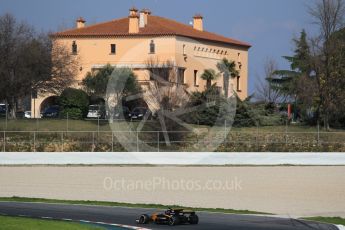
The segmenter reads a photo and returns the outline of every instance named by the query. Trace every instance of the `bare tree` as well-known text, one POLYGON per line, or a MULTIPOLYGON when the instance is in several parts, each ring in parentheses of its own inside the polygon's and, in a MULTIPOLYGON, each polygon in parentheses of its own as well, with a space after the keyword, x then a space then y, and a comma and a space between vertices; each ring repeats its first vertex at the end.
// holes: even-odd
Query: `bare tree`
POLYGON ((174 64, 171 60, 166 60, 168 61, 161 62, 158 57, 154 58, 153 57, 146 60, 146 67, 149 72, 150 76, 149 75, 150 80, 154 80, 161 83, 174 82, 178 83, 176 82, 178 81, 176 71, 174 64))
POLYGON ((13 111, 12 116, 15 116, 16 100, 18 96, 22 96, 22 92, 26 90, 25 83, 26 81, 23 82, 23 79, 18 79, 19 73, 19 67, 23 65, 23 63, 20 57, 23 49, 23 44, 27 44, 25 43, 33 38, 33 29, 25 23, 18 23, 14 17, 10 14, 6 14, 0 17, 0 83, 0 95, 1 99, 5 100, 7 105, 9 103, 9 108, 13 111))
POLYGON ((39 34, 35 33, 34 29, 25 23, 17 22, 15 18, 10 14, 6 14, 0 17, 0 99, 3 99, 10 105, 11 115, 15 119, 16 107, 16 103, 19 99, 30 95, 34 91, 38 91, 41 93, 58 93, 68 86, 74 83, 74 80, 77 73, 78 63, 77 57, 70 52, 65 46, 53 43, 47 34, 39 34))
POLYGON ((309 7, 309 11, 310 15, 314 18, 314 23, 320 27, 320 36, 324 42, 328 41, 331 35, 336 31, 340 29, 344 26, 345 12, 345 4, 344 0, 316 0, 315 4, 309 7))
MULTIPOLYGON (((184 109, 189 100, 189 94, 186 89, 186 87, 182 82, 179 70, 174 64, 174 63, 168 60, 161 62, 157 59, 149 59, 147 62, 147 68, 149 72, 150 81, 146 84, 142 86, 143 90, 143 97, 152 113, 156 114, 163 133, 164 138, 167 145, 170 145, 170 139, 171 137, 177 140, 177 138, 182 138, 182 133, 168 133, 172 131, 177 131, 182 127, 189 130, 194 129, 189 125, 180 120, 179 115, 181 115, 185 112, 184 109)), ((147 119, 147 115, 137 129, 142 129, 143 125, 147 119)))
POLYGON ((31 89, 43 94, 47 93, 59 95, 65 88, 72 86, 76 83, 76 77, 78 73, 79 60, 77 56, 72 54, 67 47, 52 40, 48 36, 44 34, 32 42, 31 46, 28 50, 30 51, 26 59, 34 59, 33 63, 29 63, 32 68, 29 68, 31 78, 31 89))
POLYGON ((285 97, 281 95, 281 93, 272 86, 272 79, 274 76, 275 71, 278 69, 277 63, 272 59, 268 59, 265 61, 264 68, 264 75, 263 77, 259 76, 258 78, 259 80, 256 86, 256 89, 255 98, 266 103, 276 103, 280 100, 284 100, 285 97))
POLYGON ((333 34, 344 26, 345 14, 345 0, 317 0, 315 4, 309 7, 309 13, 314 19, 314 23, 318 25, 320 29, 320 33, 318 38, 313 39, 312 43, 314 55, 312 63, 314 68, 318 92, 317 118, 319 121, 322 115, 325 127, 329 130, 329 119, 333 111, 337 106, 333 96, 334 88, 339 86, 334 85, 335 80, 334 77, 340 78, 333 72, 332 62, 337 52, 337 47, 332 39, 333 34))
POLYGON ((178 67, 175 66, 173 62, 169 60, 161 61, 157 58, 151 58, 146 61, 146 67, 148 71, 150 81, 142 87, 146 89, 144 95, 146 97, 146 101, 148 105, 153 112, 157 111, 161 109, 168 109, 172 110, 176 107, 179 107, 186 103, 187 103, 186 97, 188 96, 185 85, 183 84, 183 80, 180 74, 178 67))

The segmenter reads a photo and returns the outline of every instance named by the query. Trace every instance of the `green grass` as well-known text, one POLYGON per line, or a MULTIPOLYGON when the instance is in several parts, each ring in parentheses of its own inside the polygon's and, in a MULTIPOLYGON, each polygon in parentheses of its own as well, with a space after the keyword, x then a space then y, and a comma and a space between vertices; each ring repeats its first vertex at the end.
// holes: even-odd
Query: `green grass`
POLYGON ((83 201, 77 200, 79 201, 65 200, 51 199, 35 198, 13 197, 1 197, 0 201, 26 202, 36 202, 51 203, 70 204, 93 205, 106 206, 123 207, 146 208, 160 209, 175 208, 192 209, 196 211, 200 211, 213 212, 221 213, 244 214, 263 214, 274 215, 270 213, 245 210, 222 209, 220 208, 196 208, 179 206, 173 205, 147 204, 120 203, 118 202, 95 201, 83 201))
POLYGON ((46 229, 53 230, 62 230, 60 229, 69 230, 98 230, 105 229, 99 227, 88 225, 76 223, 60 221, 48 220, 33 219, 29 218, 16 217, 0 216, 1 230, 48 230, 46 229))
POLYGON ((326 223, 341 225, 344 225, 345 227, 345 220, 344 218, 336 217, 306 217, 308 218, 304 218, 302 219, 308 220, 321 222, 326 223))
MULTIPOLYGON (((26 119, 8 120, 6 129, 6 123, 4 118, 0 118, 0 131, 62 131, 67 131, 67 127, 69 131, 98 131, 98 120, 69 120, 69 121, 61 119, 26 119)), ((279 126, 263 126, 259 127, 259 132, 286 132, 284 131, 293 132, 317 132, 317 128, 313 126, 293 125, 287 126, 289 127, 283 125, 279 126)), ((232 127, 230 131, 255 132, 257 131, 257 127, 232 127)), ((100 120, 99 131, 111 131, 111 128, 107 120, 100 120)), ((190 125, 199 128, 210 128, 209 126, 197 125, 190 125)), ((224 130, 224 127, 219 127, 220 132, 224 130)), ((139 122, 130 122, 135 126, 139 122)), ((331 130, 334 131, 345 131, 345 130, 331 130)), ((150 124, 148 128, 152 128, 150 124)), ((322 127, 319 131, 323 131, 322 127)), ((157 130, 156 128, 153 130, 157 130)), ((124 124, 126 123, 122 122, 124 124)), ((125 125, 124 128, 125 131, 125 125)))
MULTIPOLYGON (((99 126, 97 120, 68 120, 70 121, 54 119, 28 119, 10 120, 6 127, 4 119, 0 119, 0 151, 3 151, 4 146, 6 151, 21 152, 33 151, 42 152, 54 152, 58 151, 71 152, 96 151, 101 152, 111 152, 109 151, 121 152, 126 151, 118 140, 117 133, 113 139, 111 131, 127 131, 127 136, 129 130, 135 130, 140 121, 130 122, 121 121, 113 125, 113 130, 107 120, 101 120, 99 126), (13 131, 6 133, 6 147, 4 144, 2 130, 13 131), (33 145, 34 133, 29 131, 44 131, 35 134, 35 146, 33 145), (65 132, 67 129, 74 132, 65 132), (28 131, 23 133, 17 131, 28 131)), ((304 126, 300 124, 293 124, 289 126, 272 126, 231 128, 226 140, 224 142, 224 127, 213 127, 207 139, 214 142, 209 144, 219 148, 215 151, 224 152, 339 152, 345 152, 345 130, 331 130, 329 133, 322 129, 318 136, 316 126, 304 126)), ((200 131, 199 135, 194 133, 182 134, 169 134, 171 146, 167 147, 164 143, 164 137, 154 132, 139 133, 139 139, 152 147, 157 148, 158 144, 161 151, 195 151, 194 144, 203 139, 210 127, 201 125, 191 125, 200 131)), ((149 122, 141 129, 144 131, 162 131, 158 124, 154 122, 149 122)), ((136 139, 133 135, 128 140, 128 145, 136 146, 136 139)), ((143 152, 143 148, 139 145, 139 150, 143 152)))
MULTIPOLYGON (((67 123, 67 120, 53 119, 26 119, 8 120, 6 129, 6 122, 4 119, 0 119, 0 131, 6 130, 7 131, 67 131, 67 127, 69 131, 98 131, 98 120, 69 120, 67 123)), ((107 121, 100 121, 99 130, 102 131, 111 131, 110 127, 107 121)))

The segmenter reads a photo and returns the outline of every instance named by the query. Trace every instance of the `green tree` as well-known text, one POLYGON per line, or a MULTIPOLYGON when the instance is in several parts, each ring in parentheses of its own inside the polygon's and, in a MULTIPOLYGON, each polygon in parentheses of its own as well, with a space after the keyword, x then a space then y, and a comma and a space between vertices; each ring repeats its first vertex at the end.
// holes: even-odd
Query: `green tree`
POLYGON ((294 56, 283 56, 283 58, 287 60, 290 64, 290 70, 278 70, 274 72, 275 76, 266 80, 270 81, 274 86, 274 87, 287 97, 294 97, 297 93, 297 87, 298 81, 302 75, 310 75, 311 70, 310 63, 310 49, 307 40, 307 35, 304 29, 301 33, 299 39, 295 39, 293 40, 295 44, 296 48, 294 52, 294 56))
POLYGON ((201 76, 202 79, 206 81, 206 89, 210 89, 212 85, 212 81, 218 78, 219 77, 219 73, 216 73, 216 71, 212 69, 206 69, 201 76))
POLYGON ((231 61, 225 58, 223 59, 218 64, 217 62, 217 67, 220 72, 223 73, 223 83, 224 87, 223 88, 225 97, 227 98, 228 96, 229 87, 230 77, 232 77, 233 78, 238 76, 239 74, 238 70, 236 69, 236 65, 235 61, 231 61))
POLYGON ((106 89, 110 92, 117 95, 115 96, 117 97, 119 102, 121 102, 125 97, 141 93, 141 87, 137 80, 137 77, 130 68, 114 68, 112 74, 108 76, 108 79, 106 89))
POLYGON ((255 113, 253 109, 253 107, 250 101, 252 98, 252 96, 250 96, 243 100, 242 100, 238 97, 236 97, 237 101, 236 108, 236 114, 234 119, 233 126, 238 127, 247 127, 254 126, 258 124, 258 117, 255 113))
MULTIPOLYGON (((289 101, 294 100, 295 106, 294 115, 295 113, 295 120, 297 117, 297 110, 302 111, 302 114, 307 114, 307 111, 311 110, 314 106, 315 92, 315 86, 316 82, 312 75, 313 70, 314 70, 311 64, 312 62, 312 57, 305 30, 302 30, 299 39, 294 39, 295 47, 294 56, 283 56, 290 64, 290 70, 278 70, 274 72, 274 76, 271 78, 267 78, 273 89, 277 91, 284 96, 285 100, 289 101)), ((307 119, 307 115, 303 117, 307 119)))
POLYGON ((80 119, 85 118, 88 112, 89 100, 88 96, 86 92, 80 89, 70 88, 66 88, 62 93, 59 98, 59 102, 61 113, 60 115, 65 118, 66 118, 68 114, 68 118, 75 119, 80 119))
POLYGON ((100 98, 104 98, 106 92, 107 86, 109 79, 110 76, 114 70, 114 68, 109 64, 107 64, 107 65, 100 69, 94 72, 88 72, 86 76, 83 80, 82 83, 85 88, 86 92, 90 95, 100 98))
POLYGON ((128 96, 132 94, 136 94, 141 92, 141 88, 133 71, 127 68, 115 68, 108 64, 100 69, 92 73, 88 72, 82 83, 86 90, 90 95, 98 97, 105 99, 107 89, 112 89, 112 92, 116 92, 120 97, 128 96))
MULTIPOLYGON (((105 87, 107 92, 104 92, 104 95, 110 119, 110 122, 112 122, 116 108, 120 106, 120 110, 123 103, 128 104, 130 101, 131 107, 134 107, 141 102, 135 99, 140 98, 139 94, 142 92, 141 87, 138 82, 136 76, 131 69, 127 68, 114 68, 111 75, 107 76, 108 79, 105 87), (134 99, 126 101, 125 98, 129 96, 134 96, 134 99)), ((96 75, 95 81, 97 77, 96 75)))
POLYGON ((204 125, 214 125, 219 117, 223 117, 231 112, 224 110, 229 107, 225 104, 228 102, 223 95, 220 94, 215 84, 201 92, 197 91, 192 93, 188 105, 187 103, 187 108, 200 107, 196 110, 189 114, 184 115, 183 118, 186 122, 195 124, 204 125), (209 103, 212 103, 212 106, 204 106, 209 103))

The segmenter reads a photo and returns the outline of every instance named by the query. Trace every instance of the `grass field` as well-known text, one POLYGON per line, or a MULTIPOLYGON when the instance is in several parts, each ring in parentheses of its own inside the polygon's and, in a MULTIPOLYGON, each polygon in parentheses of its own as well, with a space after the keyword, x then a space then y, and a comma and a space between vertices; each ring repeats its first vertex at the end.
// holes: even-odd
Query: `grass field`
POLYGON ((2 118, 0 120, 0 131, 5 131, 3 130, 10 131, 68 131, 66 130, 73 131, 111 131, 108 121, 100 120, 99 125, 97 120, 72 120, 48 119, 26 119, 8 120, 6 128, 6 120, 2 118))
MULTIPOLYGON (((0 131, 99 131, 112 131, 110 126, 108 120, 73 120, 51 119, 25 119, 9 120, 6 122, 5 118, 0 118, 0 131)), ((316 126, 295 125, 291 125, 287 126, 282 125, 280 126, 271 126, 249 127, 231 127, 231 131, 242 132, 285 132, 317 132, 318 130, 316 126)), ((198 128, 209 128, 211 127, 199 125, 190 125, 198 128)), ((139 121, 134 122, 128 122, 126 123, 136 127, 139 121)), ((331 132, 345 132, 344 128, 337 130, 335 129, 331 132)), ((158 131, 158 129, 151 126, 148 127, 153 131, 158 131)), ((125 126, 126 122, 122 121, 124 125, 122 130, 126 130, 125 126)), ((320 126, 320 132, 324 132, 323 128, 320 126)), ((224 130, 224 127, 219 127, 220 131, 224 130)))
MULTIPOLYGON (((6 122, 5 118, 0 118, 0 131, 112 131, 110 126, 108 120, 73 120, 51 119, 25 119, 9 120, 6 122)), ((242 132, 308 132, 317 132, 318 130, 316 126, 295 125, 291 125, 287 126, 282 125, 280 126, 271 126, 249 127, 230 127, 231 131, 242 132)), ((131 122, 127 122, 123 121, 118 123, 123 124, 123 131, 127 130, 126 124, 136 127, 140 121, 131 122)), ((145 126, 143 130, 147 129, 147 131, 160 131, 156 128, 152 128, 152 126, 145 126)), ((195 125, 190 125, 197 128, 210 128, 209 126, 195 125)), ((341 129, 337 130, 335 129, 331 132, 345 132, 345 130, 341 129)), ((224 130, 224 127, 219 127, 220 132, 224 130)), ((319 132, 325 132, 321 127, 319 132)))
MULTIPOLYGON (((12 120, 8 121, 7 126, 4 119, 0 119, 0 131, 6 130, 6 133, 0 133, 0 151, 63 151, 67 152, 74 151, 126 151, 118 140, 116 134, 123 135, 118 132, 128 132, 130 129, 135 131, 140 122, 117 122, 116 129, 105 120, 80 120, 30 119, 12 120), (5 136, 6 143, 5 146, 3 141, 5 136), (112 135, 113 130, 117 133, 112 135)), ((225 127, 212 127, 213 132, 206 141, 209 141, 211 145, 217 146, 217 151, 228 152, 251 152, 255 151, 288 152, 307 152, 311 151, 336 152, 345 152, 345 130, 334 130, 327 132, 316 127, 299 125, 291 125, 289 126, 276 126, 248 127, 238 128, 239 127, 226 128, 231 131, 224 139, 224 133, 225 127)), ((190 147, 203 139, 211 127, 198 125, 190 125, 199 130, 199 134, 190 132, 181 134, 175 133, 169 135, 172 146, 166 147, 163 133, 156 133, 163 130, 152 122, 150 122, 141 129, 146 133, 132 133, 132 135, 138 135, 138 139, 149 145, 162 151, 170 150, 177 151, 193 151, 190 147)), ((128 138, 128 145, 138 146, 139 151, 143 151, 141 147, 136 143, 137 137, 128 138)))
POLYGON ((220 209, 204 208, 196 208, 177 206, 172 205, 172 206, 163 205, 155 204, 142 204, 122 203, 116 202, 94 201, 81 201, 63 200, 51 199, 35 198, 13 197, 0 197, 0 201, 5 201, 28 202, 34 202, 55 203, 70 204, 93 205, 109 206, 122 207, 126 207, 147 208, 162 209, 166 209, 170 207, 188 209, 192 209, 196 211, 203 211, 223 213, 242 214, 271 214, 269 213, 259 212, 247 210, 220 209))
POLYGON ((344 225, 345 227, 345 220, 344 218, 336 217, 307 217, 309 218, 304 218, 302 219, 308 220, 321 222, 326 223, 336 224, 339 225, 344 225))
POLYGON ((17 217, 0 216, 0 229, 3 230, 58 230, 62 230, 60 229, 67 230, 100 230, 105 228, 103 228, 89 225, 69 222, 49 220, 43 220, 27 218, 17 217))

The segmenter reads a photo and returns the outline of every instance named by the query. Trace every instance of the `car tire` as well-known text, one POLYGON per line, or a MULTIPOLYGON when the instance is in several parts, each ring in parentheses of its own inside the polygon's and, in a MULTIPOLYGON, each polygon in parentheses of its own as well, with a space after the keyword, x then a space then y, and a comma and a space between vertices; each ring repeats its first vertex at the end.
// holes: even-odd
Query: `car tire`
POLYGON ((196 215, 190 215, 189 218, 189 220, 188 220, 190 224, 194 225, 198 224, 199 220, 198 216, 196 215))
POLYGON ((173 217, 170 217, 168 222, 169 226, 172 226, 177 225, 181 222, 180 221, 179 217, 175 216, 171 216, 173 217))
POLYGON ((150 219, 150 217, 146 214, 142 214, 139 218, 139 224, 148 224, 150 219))

